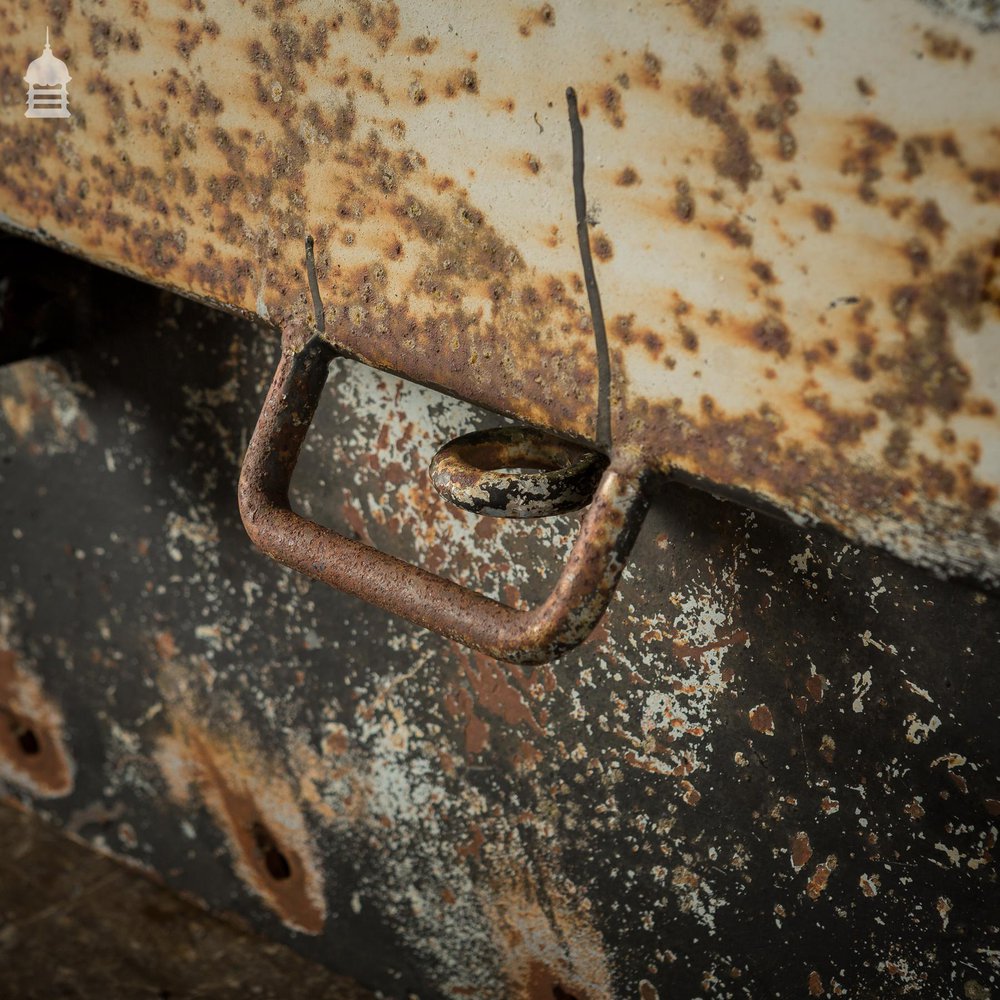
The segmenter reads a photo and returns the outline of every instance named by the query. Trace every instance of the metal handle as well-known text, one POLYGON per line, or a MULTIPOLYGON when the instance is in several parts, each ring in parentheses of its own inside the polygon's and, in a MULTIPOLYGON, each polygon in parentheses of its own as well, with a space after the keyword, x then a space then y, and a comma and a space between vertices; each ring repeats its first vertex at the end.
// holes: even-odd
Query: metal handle
POLYGON ((517 610, 308 520, 291 510, 288 494, 290 480, 321 395, 334 349, 316 336, 299 352, 284 350, 245 457, 239 482, 239 506, 245 528, 256 546, 281 563, 484 653, 514 663, 543 663, 556 658, 584 640, 600 620, 617 583, 648 506, 644 470, 613 461, 599 483, 565 567, 550 596, 537 609, 517 610))

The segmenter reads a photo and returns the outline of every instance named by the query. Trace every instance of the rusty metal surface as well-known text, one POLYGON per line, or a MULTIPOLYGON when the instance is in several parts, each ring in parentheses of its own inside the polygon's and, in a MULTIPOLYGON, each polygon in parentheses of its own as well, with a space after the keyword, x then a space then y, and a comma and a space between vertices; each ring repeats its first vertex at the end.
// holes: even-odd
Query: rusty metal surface
MULTIPOLYGON (((0 701, 40 750, 3 737, 0 774, 5 790, 55 822, 282 941, 392 997, 581 1000, 604 998, 924 997, 930 1000, 980 1000, 1000 994, 996 845, 1000 820, 1000 602, 819 530, 768 519, 676 484, 660 488, 600 632, 556 667, 510 668, 305 579, 252 551, 236 513, 236 481, 246 435, 265 395, 278 344, 256 327, 81 266, 77 288, 65 290, 83 329, 60 330, 83 346, 0 370, 0 701)), ((482 412, 352 362, 337 361, 301 457, 291 497, 309 517, 508 602, 536 602, 573 541, 575 517, 520 522, 471 516, 444 503, 428 484, 428 461, 442 442, 483 425, 482 412)), ((13 247, 2 274, 27 268, 8 289, 51 275, 60 258, 34 259, 13 247)), ((22 296, 20 314, 34 322, 66 314, 38 311, 22 296)))
POLYGON ((1000 59, 995 5, 974 0, 848 0, 813 6, 787 0, 537 4, 390 2, 114 5, 56 0, 28 7, 3 2, 0 210, 4 224, 144 278, 265 319, 292 336, 308 337, 312 321, 300 247, 312 234, 328 339, 357 357, 531 423, 593 442, 599 437, 595 339, 577 245, 572 143, 564 91, 574 86, 586 140, 589 247, 606 317, 614 440, 637 448, 654 466, 728 489, 937 569, 995 583, 1000 575, 1000 377, 997 364, 1000 144, 995 105, 1000 59), (71 73, 72 120, 45 123, 23 119, 21 72, 40 49, 46 24, 71 73))
POLYGON ((579 534, 549 597, 535 609, 520 609, 492 599, 304 517, 291 508, 289 485, 320 400, 334 353, 328 344, 317 336, 298 351, 283 347, 275 375, 244 457, 239 482, 239 507, 246 531, 259 549, 283 564, 478 651, 512 663, 531 664, 547 663, 580 644, 594 630, 608 606, 648 507, 649 474, 633 460, 617 459, 605 469, 580 524, 579 534))

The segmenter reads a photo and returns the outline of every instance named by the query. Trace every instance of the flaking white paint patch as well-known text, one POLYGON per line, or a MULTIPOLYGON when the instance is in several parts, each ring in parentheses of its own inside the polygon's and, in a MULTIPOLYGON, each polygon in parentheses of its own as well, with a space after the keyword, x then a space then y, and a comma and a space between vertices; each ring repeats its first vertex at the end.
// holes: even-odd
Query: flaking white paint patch
POLYGON ((935 715, 928 721, 924 722, 918 719, 914 712, 907 716, 905 721, 909 723, 905 738, 912 744, 919 744, 926 741, 930 736, 939 729, 942 724, 940 718, 935 715))
POLYGON ((853 691, 855 698, 852 704, 852 708, 855 713, 862 713, 864 708, 863 699, 871 689, 872 683, 871 670, 867 670, 862 673, 855 674, 852 679, 853 683, 853 691))

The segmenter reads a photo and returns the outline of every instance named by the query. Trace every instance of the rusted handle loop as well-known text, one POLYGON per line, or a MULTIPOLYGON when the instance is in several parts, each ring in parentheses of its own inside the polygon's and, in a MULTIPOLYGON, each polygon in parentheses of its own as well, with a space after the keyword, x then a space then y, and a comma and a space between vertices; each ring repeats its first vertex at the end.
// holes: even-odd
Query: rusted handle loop
POLYGON ((582 446, 563 441, 542 431, 527 427, 500 427, 467 434, 448 443, 435 454, 430 464, 430 478, 438 493, 457 506, 475 513, 501 517, 531 518, 571 512, 583 508, 590 503, 608 461, 606 457, 582 446))
POLYGON ((596 625, 607 606, 648 507, 643 470, 612 462, 603 474, 566 565, 550 596, 538 607, 527 611, 511 608, 303 518, 289 508, 289 482, 321 394, 334 352, 326 342, 316 338, 296 354, 284 351, 244 460, 238 489, 242 520, 254 544, 279 562, 486 654, 515 663, 544 663, 583 642, 596 625))

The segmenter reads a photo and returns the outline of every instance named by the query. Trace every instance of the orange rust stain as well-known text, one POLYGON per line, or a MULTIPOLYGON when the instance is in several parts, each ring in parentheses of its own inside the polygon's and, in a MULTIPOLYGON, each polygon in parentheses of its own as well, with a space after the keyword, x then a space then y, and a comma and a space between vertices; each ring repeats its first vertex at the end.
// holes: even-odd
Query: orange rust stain
POLYGON ((608 962, 601 937, 589 919, 589 902, 576 890, 570 895, 553 872, 545 877, 545 906, 540 903, 536 889, 522 877, 512 884, 501 887, 483 901, 501 956, 506 982, 503 995, 511 1000, 602 1000, 613 995, 608 962))
POLYGON ((932 29, 924 31, 924 51, 933 58, 942 61, 960 60, 965 63, 971 62, 976 52, 971 47, 965 46, 958 37, 944 34, 932 29))
POLYGON ((70 794, 74 786, 74 765, 66 746, 63 717, 59 709, 45 693, 39 680, 18 663, 15 651, 4 649, 0 651, 0 776, 40 797, 55 798, 70 794))
POLYGON ((530 8, 525 10, 518 26, 518 31, 521 36, 527 38, 531 36, 535 27, 554 27, 556 23, 556 12, 552 4, 546 3, 536 9, 530 8))
POLYGON ((193 787, 227 840, 237 876, 290 928, 312 935, 321 933, 325 923, 326 911, 322 877, 300 807, 298 793, 281 775, 281 765, 261 757, 246 738, 238 742, 234 734, 222 739, 204 728, 184 712, 174 714, 172 733, 161 738, 155 756, 167 782, 171 798, 179 804, 188 804, 193 787))
POLYGON ((878 893, 879 880, 877 876, 869 876, 863 873, 859 878, 859 885, 866 898, 874 898, 878 893))
POLYGON ((791 337, 788 329, 783 321, 774 316, 769 316, 753 326, 749 331, 749 339, 761 350, 767 352, 775 352, 782 358, 787 357, 791 350, 791 337))
POLYGON ((721 132, 722 142, 713 155, 712 162, 719 175, 733 181, 745 193, 751 182, 761 178, 762 168, 754 156, 748 131, 737 114, 733 110, 725 93, 714 84, 701 84, 690 89, 688 101, 688 111, 695 118, 706 119, 721 132))
POLYGON ((479 754, 489 745, 490 726, 475 713, 475 702, 469 691, 463 687, 457 686, 445 694, 444 701, 445 708, 454 719, 464 715, 465 721, 465 751, 468 759, 479 754))
POLYGON ((512 761, 515 769, 522 773, 536 770, 539 764, 544 760, 544 756, 542 752, 530 742, 523 740, 519 743, 518 749, 515 753, 512 761))
POLYGON ((322 745, 325 753, 329 756, 337 756, 342 755, 347 752, 349 744, 347 728, 343 726, 339 726, 330 730, 324 738, 322 745))
POLYGON ((813 852, 807 832, 800 831, 793 836, 790 843, 791 859, 792 866, 796 872, 800 871, 809 861, 813 852))
POLYGON ((604 263, 611 260, 614 255, 613 245, 609 237, 602 232, 597 232, 591 236, 591 246, 595 257, 604 263))
POLYGON ((988 814, 992 816, 1000 816, 1000 800, 988 798, 984 800, 984 806, 988 814))
POLYGON ((820 674, 816 674, 809 677, 805 685, 807 692, 816 703, 822 702, 827 684, 826 678, 820 674))
POLYGON ((613 85, 607 85, 599 90, 595 96, 595 100, 607 120, 616 128, 620 129, 624 126, 626 119, 621 91, 613 85))
POLYGON ((456 853, 460 859, 476 858, 480 856, 482 846, 485 842, 485 836, 480 826, 477 824, 472 826, 472 836, 468 842, 456 848, 456 853))
POLYGON ((698 646, 690 646, 678 640, 672 640, 672 652, 680 659, 695 659, 704 666, 703 656, 707 653, 722 649, 727 649, 732 646, 745 644, 749 639, 749 634, 744 630, 737 630, 730 636, 724 637, 715 641, 698 646))
POLYGON ((177 655, 177 648, 173 635, 168 631, 160 631, 154 637, 154 645, 157 656, 164 662, 169 662, 175 659, 177 655))
POLYGON ((486 711, 498 717, 510 726, 527 725, 538 734, 542 734, 543 730, 522 693, 509 681, 511 676, 524 688, 528 687, 528 681, 516 666, 505 664, 479 653, 469 654, 463 651, 459 655, 465 677, 469 684, 476 704, 486 711))
POLYGON ((684 793, 682 797, 685 803, 690 806, 695 806, 701 801, 701 794, 688 780, 681 780, 680 785, 684 793))
POLYGON ((827 206, 818 204, 813 206, 812 211, 812 218, 818 230, 822 232, 828 232, 833 228, 835 221, 835 213, 827 206))
POLYGON ((759 15, 756 11, 746 11, 736 16, 732 22, 732 26, 735 32, 741 37, 748 40, 758 38, 763 32, 763 27, 761 19, 759 15))
POLYGON ((751 727, 758 732, 767 735, 774 735, 773 715, 767 705, 761 704, 751 709, 749 713, 749 719, 751 727))
POLYGON ((825 862, 817 865, 815 870, 807 885, 806 892, 810 899, 817 900, 826 888, 831 874, 837 867, 837 858, 833 855, 829 855, 825 862))
POLYGON ((820 974, 815 970, 810 973, 808 980, 808 985, 809 995, 813 997, 820 997, 824 995, 825 991, 820 974))
POLYGON ((704 28, 712 27, 720 13, 724 12, 727 5, 727 0, 685 0, 686 6, 699 25, 704 28))

